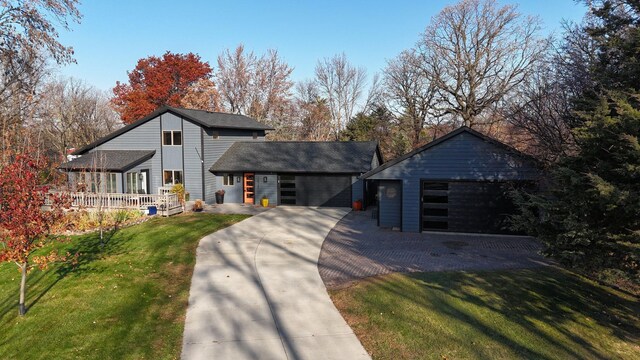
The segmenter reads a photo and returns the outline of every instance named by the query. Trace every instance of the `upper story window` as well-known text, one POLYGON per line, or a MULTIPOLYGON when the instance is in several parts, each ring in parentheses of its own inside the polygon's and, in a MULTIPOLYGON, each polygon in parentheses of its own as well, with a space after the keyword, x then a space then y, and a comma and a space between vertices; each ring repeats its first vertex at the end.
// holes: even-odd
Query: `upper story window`
POLYGON ((163 137, 162 144, 165 145, 169 145, 178 146, 182 145, 182 135, 181 131, 177 131, 173 130, 175 131, 163 131, 163 137))

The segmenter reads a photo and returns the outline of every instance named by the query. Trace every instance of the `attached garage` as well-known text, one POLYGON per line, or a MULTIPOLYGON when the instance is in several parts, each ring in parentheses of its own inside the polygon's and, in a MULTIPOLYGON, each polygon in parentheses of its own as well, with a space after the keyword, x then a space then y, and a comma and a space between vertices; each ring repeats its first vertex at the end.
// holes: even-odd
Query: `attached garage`
POLYGON ((399 223, 402 230, 410 232, 433 231, 476 233, 510 233, 508 217, 517 210, 510 196, 512 189, 535 186, 539 173, 535 161, 531 158, 504 144, 468 128, 463 127, 398 159, 385 164, 364 175, 364 180, 378 182, 378 214, 380 227, 399 223), (402 193, 400 200, 391 201, 387 193, 391 183, 396 189, 392 193, 402 193))
POLYGON ((347 207, 351 206, 352 196, 351 192, 352 176, 324 174, 326 175, 284 174, 279 174, 279 205, 325 206, 328 207, 347 207))
POLYGON ((251 197, 244 197, 245 202, 258 200, 267 193, 271 204, 284 205, 337 207, 350 207, 355 200, 364 200, 364 186, 360 176, 378 166, 381 161, 380 152, 376 142, 235 142, 209 170, 216 175, 235 174, 253 174, 252 188, 246 188, 243 192, 252 191, 251 197), (269 188, 269 192, 261 190, 269 188))

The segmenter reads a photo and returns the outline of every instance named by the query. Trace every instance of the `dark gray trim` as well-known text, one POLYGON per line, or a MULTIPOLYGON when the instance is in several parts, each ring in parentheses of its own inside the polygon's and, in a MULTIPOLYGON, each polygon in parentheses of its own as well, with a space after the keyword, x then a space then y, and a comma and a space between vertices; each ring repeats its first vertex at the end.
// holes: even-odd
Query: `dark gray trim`
MULTIPOLYGON (((162 115, 159 115, 159 121, 160 127, 159 125, 160 131, 160 182, 160 187, 164 186, 164 175, 163 154, 163 149, 164 149, 162 144, 163 130, 162 115)), ((183 172, 183 176, 184 178, 184 174, 183 172)))
POLYGON ((465 126, 463 126, 453 131, 406 154, 384 164, 364 174, 360 178, 364 179, 382 171, 390 167, 419 153, 429 149, 446 141, 464 132, 471 134, 485 141, 502 148, 512 154, 531 161, 535 164, 539 163, 536 159, 529 155, 525 154, 514 148, 497 140, 465 126))
POLYGON ((122 186, 121 184, 122 193, 126 193, 125 188, 125 180, 124 176, 125 172, 121 172, 121 178, 122 186))
POLYGON ((90 166, 82 166, 82 161, 86 159, 90 160, 93 155, 103 154, 107 157, 111 156, 120 158, 113 163, 105 165, 105 167, 95 170, 98 172, 125 172, 130 169, 143 162, 150 159, 155 155, 156 151, 154 150, 97 150, 97 151, 83 156, 77 159, 64 163, 56 168, 62 171, 71 172, 85 171, 88 169, 92 169, 95 167, 90 164, 84 164, 90 166), (122 159, 122 154, 128 155, 130 158, 122 159), (79 161, 81 165, 77 165, 79 161))
POLYGON ((182 166, 182 172, 183 180, 182 178, 184 188, 186 192, 186 186, 187 186, 186 182, 185 163, 184 152, 185 141, 183 123, 184 125, 184 118, 180 117, 181 121, 180 120, 181 130, 181 146, 182 166))
POLYGON ((201 163, 201 178, 202 194, 202 198, 203 202, 206 202, 205 181, 205 175, 204 164, 205 160, 204 145, 204 130, 201 126, 200 130, 201 142, 200 157, 202 158, 200 159, 201 163))

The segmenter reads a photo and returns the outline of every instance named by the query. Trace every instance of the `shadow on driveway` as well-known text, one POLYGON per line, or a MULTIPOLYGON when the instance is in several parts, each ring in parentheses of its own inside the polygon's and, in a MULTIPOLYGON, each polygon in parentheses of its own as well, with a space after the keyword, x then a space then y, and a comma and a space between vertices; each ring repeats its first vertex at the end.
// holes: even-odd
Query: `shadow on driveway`
POLYGON ((318 264, 320 274, 327 288, 334 289, 346 286, 358 279, 395 272, 415 272, 528 268, 550 264, 539 253, 542 249, 542 245, 532 237, 520 236, 441 233, 409 233, 393 231, 379 228, 370 210, 361 212, 351 212, 340 221, 330 232, 323 244, 318 264))

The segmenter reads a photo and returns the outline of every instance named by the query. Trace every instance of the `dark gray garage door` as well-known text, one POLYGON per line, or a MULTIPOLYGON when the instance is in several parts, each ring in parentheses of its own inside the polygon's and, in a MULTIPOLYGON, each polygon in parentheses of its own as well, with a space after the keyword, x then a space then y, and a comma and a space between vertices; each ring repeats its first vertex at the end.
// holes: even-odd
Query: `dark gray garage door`
POLYGON ((349 207, 351 204, 351 176, 347 175, 304 175, 292 174, 290 175, 279 175, 279 205, 286 205, 320 206, 331 207, 349 207))
POLYGON ((509 191, 517 184, 506 182, 438 182, 422 181, 422 230, 482 233, 513 233, 508 227, 508 215, 512 214, 517 210, 509 196, 509 191))

